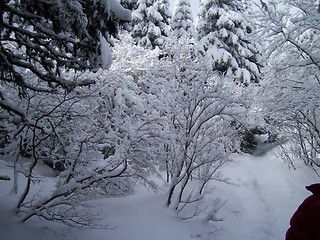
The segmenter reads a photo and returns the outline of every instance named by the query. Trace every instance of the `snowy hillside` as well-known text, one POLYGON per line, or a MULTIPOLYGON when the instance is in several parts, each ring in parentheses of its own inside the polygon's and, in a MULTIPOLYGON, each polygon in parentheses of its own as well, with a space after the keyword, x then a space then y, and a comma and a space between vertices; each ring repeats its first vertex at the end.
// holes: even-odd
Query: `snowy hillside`
MULTIPOLYGON (((105 216, 101 221, 102 226, 108 224, 108 229, 87 229, 79 230, 34 219, 25 224, 18 223, 14 216, 12 207, 16 200, 14 195, 8 194, 12 186, 12 181, 0 180, 0 240, 25 240, 30 239, 35 240, 39 239, 54 240, 70 239, 85 240, 89 239, 100 240, 110 239, 129 240, 141 240, 145 239, 160 240, 216 239, 225 240, 241 239, 246 240, 263 240, 284 239, 284 235, 288 227, 290 217, 302 200, 310 194, 303 187, 319 180, 311 169, 301 166, 296 170, 290 169, 276 154, 276 149, 263 156, 253 156, 245 154, 232 156, 234 161, 225 167, 223 171, 225 176, 229 178, 230 184, 214 182, 210 184, 212 198, 219 197, 225 204, 217 215, 224 220, 214 223, 215 228, 203 222, 193 219, 184 222, 173 212, 164 206, 166 185, 160 182, 160 193, 156 194, 141 186, 131 196, 95 200, 94 204, 99 204, 105 216)), ((0 175, 12 178, 12 171, 4 161, 0 161, 0 175)), ((50 186, 54 179, 46 177, 46 186, 50 186)), ((40 169, 42 172, 46 169, 40 169)))

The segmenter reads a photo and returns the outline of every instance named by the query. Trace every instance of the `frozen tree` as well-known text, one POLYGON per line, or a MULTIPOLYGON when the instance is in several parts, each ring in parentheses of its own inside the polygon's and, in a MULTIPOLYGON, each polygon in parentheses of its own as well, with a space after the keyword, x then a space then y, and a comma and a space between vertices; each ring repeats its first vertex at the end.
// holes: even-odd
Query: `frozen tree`
POLYGON ((202 206, 191 214, 186 214, 186 210, 190 211, 190 206, 201 204, 206 192, 206 187, 209 181, 214 180, 224 181, 219 168, 229 161, 228 155, 239 147, 237 139, 238 135, 233 121, 240 121, 244 109, 240 106, 245 104, 244 96, 240 93, 243 89, 235 87, 231 81, 227 81, 214 73, 203 68, 202 60, 195 59, 187 43, 188 39, 180 38, 170 49, 173 58, 158 58, 159 53, 167 50, 147 50, 138 46, 128 47, 125 52, 123 47, 117 55, 113 67, 120 66, 127 74, 131 75, 141 91, 140 96, 145 96, 147 103, 144 116, 151 114, 153 123, 153 135, 155 139, 149 142, 149 146, 154 150, 153 158, 149 159, 149 163, 166 172, 166 180, 169 186, 166 204, 184 218, 189 218, 203 210, 202 206), (196 180, 198 188, 190 187, 196 180))
POLYGON ((197 33, 201 52, 208 60, 208 67, 215 71, 218 71, 232 77, 236 82, 240 82, 247 85, 251 82, 259 83, 259 75, 258 52, 254 43, 250 40, 249 36, 252 32, 252 28, 243 13, 242 5, 240 1, 230 0, 204 0, 200 2, 200 7, 198 16, 197 33))
POLYGON ((167 0, 138 0, 138 7, 133 13, 133 24, 132 37, 134 38, 137 45, 142 46, 148 49, 153 49, 158 46, 158 47, 162 47, 168 39, 170 32, 170 28, 169 23, 171 16, 169 9, 169 4, 167 0))
MULTIPOLYGON (((229 154, 239 148, 238 135, 235 122, 243 120, 246 102, 246 98, 240 86, 235 86, 233 82, 203 67, 205 59, 201 58, 195 59, 185 39, 181 38, 171 47, 172 58, 160 59, 158 73, 147 71, 152 77, 148 82, 158 78, 156 84, 148 84, 150 90, 159 102, 152 104, 165 118, 167 123, 161 131, 167 134, 163 145, 162 166, 167 170, 167 179, 169 186, 166 205, 186 219, 198 214, 204 209, 197 207, 202 201, 206 194, 208 182, 215 180, 224 181, 220 171, 221 167, 229 161, 229 154), (196 210, 191 214, 187 211, 191 204, 196 210), (195 187, 191 187, 195 181, 199 184, 195 187)), ((155 61, 152 66, 157 66, 155 61)))
POLYGON ((195 29, 193 20, 192 11, 189 0, 176 0, 174 13, 171 22, 172 35, 178 38, 182 37, 186 37, 193 38, 195 35, 195 29))
POLYGON ((264 74, 266 78, 265 97, 264 101, 268 101, 269 120, 279 128, 289 141, 290 144, 286 144, 286 157, 291 155, 298 156, 304 161, 306 165, 316 168, 320 167, 319 154, 320 145, 319 106, 319 73, 320 75, 319 54, 320 41, 319 34, 319 27, 320 16, 318 12, 318 5, 317 1, 299 1, 286 0, 282 1, 271 1, 267 4, 261 7, 260 15, 258 19, 260 20, 259 33, 261 37, 265 42, 266 47, 265 51, 266 55, 265 58, 269 60, 264 74))
POLYGON ((153 122, 158 124, 153 125, 155 140, 149 142, 157 154, 148 161, 162 170, 166 170, 166 180, 169 186, 166 205, 186 219, 198 213, 204 208, 194 206, 201 204, 207 190, 206 188, 209 181, 215 180, 224 181, 220 171, 221 167, 229 161, 229 154, 239 149, 237 126, 236 121, 242 122, 245 113, 246 98, 243 93, 244 89, 239 86, 235 86, 233 82, 220 76, 212 71, 203 68, 204 58, 195 59, 188 43, 192 39, 183 38, 176 39, 177 43, 169 46, 170 50, 164 49, 147 50, 138 46, 128 47, 125 51, 122 47, 121 55, 117 55, 113 67, 120 66, 127 74, 131 75, 141 90, 140 96, 145 96, 148 106, 144 115, 152 114, 153 122), (162 51, 172 54, 170 58, 157 58, 162 51), (191 214, 187 214, 191 205, 197 210, 191 214), (191 187, 196 180, 198 188, 191 187))
MULTIPOLYGON (((185 218, 192 217, 185 214, 184 210, 190 204, 196 204, 200 203, 206 192, 207 183, 212 180, 224 180, 220 174, 220 168, 229 161, 228 157, 230 153, 238 149, 238 136, 235 122, 241 120, 245 111, 246 99, 242 93, 243 89, 239 86, 235 86, 231 81, 210 70, 203 68, 204 58, 195 59, 190 50, 188 44, 182 44, 186 41, 181 38, 179 42, 170 50, 174 52, 172 63, 170 59, 171 71, 174 75, 165 74, 170 77, 167 84, 169 88, 163 92, 166 98, 165 106, 168 125, 169 142, 165 149, 168 154, 167 168, 169 179, 169 186, 167 198, 167 206, 173 209, 185 218), (197 188, 191 188, 190 184, 193 180, 197 180, 199 184, 197 188)), ((194 214, 198 214, 197 209, 194 214)))
MULTIPOLYGON (((108 40, 111 43, 111 36, 117 37, 117 27, 120 22, 132 20, 130 11, 126 10, 116 0, 102 0, 82 1, 72 0, 62 1, 58 0, 52 1, 1 1, 1 8, 0 69, 1 84, 0 89, 0 99, 1 129, 5 139, 9 139, 16 130, 19 143, 13 152, 17 153, 16 160, 21 155, 27 154, 27 146, 34 145, 33 137, 40 138, 40 136, 33 136, 42 132, 34 131, 40 129, 46 133, 47 126, 43 124, 46 108, 39 112, 30 110, 38 107, 38 102, 33 100, 35 95, 42 93, 49 99, 62 90, 71 91, 77 86, 85 86, 93 84, 96 80, 89 78, 77 78, 77 73, 85 70, 109 67, 111 58, 108 40), (29 133, 24 134, 23 128, 29 133)), ((59 107, 58 101, 53 102, 59 107)), ((49 127, 50 131, 54 131, 54 128, 49 127)), ((65 100, 61 98, 63 104, 65 100)))
POLYGON ((39 90, 46 90, 47 86, 51 87, 60 86, 69 89, 77 85, 88 85, 93 81, 73 82, 68 82, 63 77, 63 70, 70 69, 80 70, 91 69, 103 64, 104 58, 103 49, 109 45, 101 43, 101 39, 105 39, 109 40, 111 35, 117 36, 117 25, 122 21, 130 21, 131 17, 130 12, 122 7, 116 0, 103 0, 105 1, 94 0, 85 2, 74 0, 63 1, 59 0, 51 1, 37 1, 29 0, 27 1, 4 1, 3 6, 1 32, 1 59, 1 80, 6 82, 15 84, 20 90, 21 95, 25 94, 26 89, 39 90))

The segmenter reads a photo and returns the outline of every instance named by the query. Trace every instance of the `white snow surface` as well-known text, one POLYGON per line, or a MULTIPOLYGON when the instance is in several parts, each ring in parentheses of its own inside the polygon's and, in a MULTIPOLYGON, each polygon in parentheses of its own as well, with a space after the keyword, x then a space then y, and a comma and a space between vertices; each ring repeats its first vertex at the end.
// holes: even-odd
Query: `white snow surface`
POLYGON ((101 62, 101 66, 103 69, 107 69, 111 66, 112 62, 112 54, 108 43, 106 39, 100 33, 100 40, 101 62))
MULTIPOLYGON (((222 230, 208 235, 208 224, 194 219, 192 220, 184 221, 173 212, 165 207, 165 194, 166 184, 159 182, 161 190, 157 195, 142 186, 138 186, 136 192, 129 196, 94 200, 95 204, 100 204, 101 211, 105 212, 106 217, 101 220, 101 224, 108 224, 109 229, 75 229, 65 226, 48 222, 35 218, 24 224, 18 222, 14 214, 13 207, 18 197, 9 193, 12 187, 12 181, 0 180, 0 240, 67 240, 71 239, 78 240, 86 240, 90 239, 99 240, 142 240, 146 239, 159 240, 215 239, 220 240, 266 240, 283 239, 291 216, 303 199, 310 195, 305 186, 320 180, 311 169, 297 163, 297 170, 289 169, 286 163, 276 155, 277 149, 273 150, 262 156, 253 156, 246 154, 236 154, 232 156, 233 161, 223 168, 224 176, 229 178, 230 184, 219 182, 212 182, 208 189, 208 194, 212 194, 213 198, 217 197, 226 202, 218 215, 225 220, 211 224, 222 230)), ((8 167, 6 162, 0 160, 0 176, 8 176, 13 179, 12 169, 8 167)), ((54 177, 43 177, 47 188, 54 184, 54 177)), ((50 169, 40 169, 38 173, 50 175, 50 169)), ((20 185, 22 189, 23 179, 20 175, 20 185)))

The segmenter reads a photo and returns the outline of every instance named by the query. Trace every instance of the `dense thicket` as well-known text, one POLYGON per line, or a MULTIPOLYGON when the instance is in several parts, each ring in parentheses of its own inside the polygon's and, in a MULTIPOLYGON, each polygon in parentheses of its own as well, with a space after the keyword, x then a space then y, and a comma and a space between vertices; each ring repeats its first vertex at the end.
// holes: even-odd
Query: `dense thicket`
POLYGON ((130 10, 124 8, 115 0, 98 0, 10 1, 1 1, 1 16, 0 63, 1 71, 0 94, 0 153, 14 168, 14 184, 12 192, 21 194, 14 210, 23 222, 35 216, 76 226, 95 226, 94 220, 98 215, 86 200, 103 196, 123 196, 131 193, 139 181, 157 192, 158 186, 149 179, 150 174, 156 174, 167 181, 166 205, 186 219, 205 215, 206 222, 213 220, 217 209, 210 209, 205 204, 207 186, 211 180, 226 181, 220 169, 230 161, 230 154, 241 151, 241 132, 251 128, 281 133, 294 144, 295 153, 309 165, 315 168, 319 166, 319 71, 318 4, 311 2, 284 0, 280 4, 290 6, 284 9, 273 3, 259 5, 250 13, 258 13, 254 27, 240 1, 230 0, 203 0, 200 5, 197 28, 193 31, 190 2, 186 0, 177 0, 172 22, 167 0, 121 0, 130 10), (30 196, 31 184, 37 175, 37 166, 48 165, 57 181, 56 186, 44 193, 30 196), (133 16, 131 33, 117 31, 120 23, 131 20, 131 11, 133 16), (28 181, 24 189, 19 191, 18 177, 22 173, 28 181), (260 75, 261 66, 259 60, 263 52, 263 75, 260 75), (266 48, 258 53, 256 41, 266 48), (123 40, 117 40, 119 32, 123 40))
POLYGON ((319 58, 319 49, 320 43, 318 26, 320 19, 319 9, 317 1, 297 1, 285 0, 287 1, 273 2, 261 6, 261 15, 258 17, 261 22, 258 28, 261 38, 266 41, 265 56, 269 63, 265 69, 265 79, 266 87, 263 89, 269 103, 267 109, 268 119, 273 123, 289 142, 285 147, 285 155, 290 162, 296 158, 304 160, 305 164, 312 167, 316 170, 320 165, 319 159, 320 147, 319 104, 319 89, 320 85, 319 76, 320 71, 319 58))

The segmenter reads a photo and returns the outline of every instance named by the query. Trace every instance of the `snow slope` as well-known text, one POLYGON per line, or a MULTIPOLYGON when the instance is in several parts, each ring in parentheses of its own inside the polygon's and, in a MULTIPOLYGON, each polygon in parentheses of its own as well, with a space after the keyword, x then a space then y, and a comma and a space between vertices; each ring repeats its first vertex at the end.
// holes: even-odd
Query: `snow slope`
MULTIPOLYGON (((171 211, 164 206, 165 200, 165 185, 160 193, 156 194, 142 187, 138 187, 136 193, 130 196, 121 198, 113 198, 94 200, 100 204, 101 211, 105 212, 106 216, 100 223, 109 225, 109 229, 71 229, 67 227, 34 219, 26 224, 19 223, 13 216, 12 206, 16 200, 16 196, 8 194, 13 184, 9 181, 0 181, 0 240, 39 240, 64 240, 70 239, 81 240, 109 240, 141 240, 145 239, 162 240, 214 239, 223 240, 266 240, 283 239, 288 226, 290 217, 302 200, 310 194, 304 187, 320 180, 313 171, 303 166, 298 166, 297 170, 289 169, 285 163, 275 154, 277 150, 273 150, 263 156, 240 155, 236 154, 231 157, 235 160, 224 168, 224 175, 229 178, 229 184, 214 181, 208 190, 213 197, 220 197, 222 201, 227 200, 218 215, 225 220, 214 225, 218 228, 223 230, 208 235, 208 225, 196 220, 183 221, 171 211)), ((11 170, 4 161, 0 161, 0 175, 6 175, 12 178, 11 170)))
POLYGON ((236 186, 229 186, 221 185, 216 189, 223 196, 228 199, 228 203, 223 211, 225 211, 226 217, 224 221, 225 231, 221 239, 240 239, 247 240, 251 239, 260 240, 284 239, 285 233, 288 227, 291 216, 298 206, 309 194, 309 193, 304 187, 320 180, 313 171, 301 165, 297 170, 289 169, 281 159, 276 157, 275 152, 271 151, 265 155, 259 157, 247 155, 240 156, 238 155, 234 157, 234 162, 225 170, 225 174, 231 177, 231 180, 236 186))

